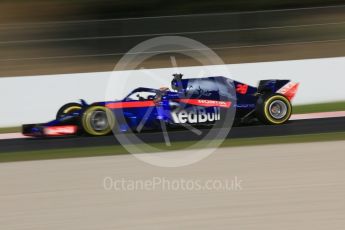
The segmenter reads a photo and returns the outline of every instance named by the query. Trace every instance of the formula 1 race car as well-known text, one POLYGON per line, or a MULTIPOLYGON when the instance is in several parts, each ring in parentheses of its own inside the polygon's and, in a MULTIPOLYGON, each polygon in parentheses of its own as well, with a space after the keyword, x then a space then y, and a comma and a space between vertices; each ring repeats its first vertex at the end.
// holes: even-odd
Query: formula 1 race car
POLYGON ((61 107, 57 112, 56 119, 48 123, 23 125, 22 131, 24 135, 42 137, 84 134, 94 136, 108 135, 113 131, 118 132, 150 130, 161 130, 162 125, 171 128, 180 127, 186 125, 212 127, 217 124, 224 126, 234 124, 225 118, 230 110, 237 124, 249 123, 255 121, 270 125, 278 125, 286 123, 292 114, 292 107, 291 102, 297 91, 299 84, 286 80, 261 80, 257 88, 221 76, 202 78, 183 79, 181 74, 175 74, 171 84, 172 91, 166 87, 156 89, 140 87, 129 93, 123 100, 100 102, 88 104, 83 100, 79 103, 69 103, 61 107))

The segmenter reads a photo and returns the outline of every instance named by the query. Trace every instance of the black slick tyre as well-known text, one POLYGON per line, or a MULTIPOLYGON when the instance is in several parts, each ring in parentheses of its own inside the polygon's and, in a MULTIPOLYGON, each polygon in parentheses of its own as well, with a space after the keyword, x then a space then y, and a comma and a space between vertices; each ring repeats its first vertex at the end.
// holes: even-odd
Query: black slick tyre
POLYGON ((290 118, 292 113, 292 106, 290 101, 284 96, 280 94, 266 94, 268 95, 263 95, 258 99, 256 107, 256 113, 257 117, 262 123, 267 124, 274 125, 278 125, 286 123, 290 118))

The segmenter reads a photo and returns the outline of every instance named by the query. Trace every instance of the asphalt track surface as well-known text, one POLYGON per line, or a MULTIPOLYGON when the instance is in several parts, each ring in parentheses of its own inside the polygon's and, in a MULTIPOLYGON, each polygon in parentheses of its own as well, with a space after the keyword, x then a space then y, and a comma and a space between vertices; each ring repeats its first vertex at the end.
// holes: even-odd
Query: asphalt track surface
MULTIPOLYGON (((207 230, 230 229, 253 230, 294 230, 298 229, 309 230, 343 230, 345 223, 344 215, 345 211, 344 199, 345 187, 345 141, 257 146, 229 148, 221 148, 204 160, 186 167, 168 168, 155 167, 147 164, 130 155, 23 162, 2 163, 0 169, 0 219, 1 229, 20 230, 24 229, 43 230, 53 230, 138 229, 142 230, 163 229, 188 229, 207 230), (195 181, 199 180, 203 183, 207 180, 233 180, 236 176, 241 182, 241 189, 227 191, 217 190, 185 190, 176 186, 174 190, 157 185, 156 189, 128 190, 123 189, 106 191, 103 187, 103 181, 106 176, 116 180, 151 181, 155 178, 160 178, 170 182, 181 179, 195 181)), ((172 156, 175 152, 163 153, 172 156)))
MULTIPOLYGON (((345 117, 341 117, 337 118, 328 118, 304 120, 299 120, 291 121, 287 124, 279 126, 273 126, 261 125, 253 126, 233 127, 226 138, 246 138, 257 137, 278 136, 321 133, 334 132, 341 132, 345 131, 345 117)), ((98 137, 80 137, 46 138, 11 139, 5 140, 0 140, 0 152, 8 152, 53 149, 85 147, 108 146, 120 144, 116 138, 112 136, 98 137)), ((184 141, 192 141, 199 140, 207 134, 207 129, 205 129, 201 135, 197 135, 189 131, 169 131, 168 133, 171 142, 184 141)), ((149 133, 145 133, 137 134, 137 136, 146 143, 152 143, 165 142, 161 132, 151 132, 149 133)))

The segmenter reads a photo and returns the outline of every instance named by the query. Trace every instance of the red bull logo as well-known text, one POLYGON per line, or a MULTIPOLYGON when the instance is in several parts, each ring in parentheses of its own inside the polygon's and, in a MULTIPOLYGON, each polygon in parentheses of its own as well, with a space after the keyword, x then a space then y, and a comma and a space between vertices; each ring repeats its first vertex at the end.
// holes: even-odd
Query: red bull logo
POLYGON ((204 108, 199 107, 201 108, 195 108, 191 110, 176 110, 171 113, 174 123, 187 123, 194 124, 201 123, 212 122, 220 120, 220 109, 218 108, 213 108, 213 111, 208 111, 204 108))

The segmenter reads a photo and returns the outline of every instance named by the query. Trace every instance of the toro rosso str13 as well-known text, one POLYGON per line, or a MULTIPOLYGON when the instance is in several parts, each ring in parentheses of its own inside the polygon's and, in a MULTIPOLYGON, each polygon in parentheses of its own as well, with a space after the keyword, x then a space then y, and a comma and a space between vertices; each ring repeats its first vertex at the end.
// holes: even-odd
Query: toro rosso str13
POLYGON ((298 83, 294 83, 289 80, 263 80, 255 87, 221 76, 202 78, 183 79, 181 74, 175 74, 171 84, 172 91, 166 87, 158 89, 146 88, 141 87, 133 90, 122 100, 116 101, 97 102, 89 105, 83 100, 79 103, 69 103, 61 107, 57 112, 56 119, 48 123, 23 125, 22 131, 24 135, 41 137, 48 136, 77 135, 83 134, 95 136, 107 135, 113 131, 118 132, 150 130, 161 130, 162 125, 171 128, 187 125, 212 127, 219 122, 223 125, 227 125, 226 116, 227 111, 233 111, 233 116, 237 124, 249 123, 255 121, 270 125, 278 125, 286 123, 292 114, 292 108, 291 101, 298 90, 298 83))

